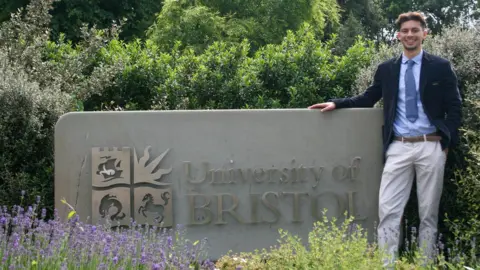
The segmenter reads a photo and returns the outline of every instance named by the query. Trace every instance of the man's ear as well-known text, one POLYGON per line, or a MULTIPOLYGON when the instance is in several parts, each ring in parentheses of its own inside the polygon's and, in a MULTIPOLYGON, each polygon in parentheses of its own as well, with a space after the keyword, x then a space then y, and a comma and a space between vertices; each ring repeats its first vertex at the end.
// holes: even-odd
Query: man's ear
POLYGON ((427 39, 426 38, 429 32, 429 29, 427 28, 426 27, 423 31, 423 39, 427 39))

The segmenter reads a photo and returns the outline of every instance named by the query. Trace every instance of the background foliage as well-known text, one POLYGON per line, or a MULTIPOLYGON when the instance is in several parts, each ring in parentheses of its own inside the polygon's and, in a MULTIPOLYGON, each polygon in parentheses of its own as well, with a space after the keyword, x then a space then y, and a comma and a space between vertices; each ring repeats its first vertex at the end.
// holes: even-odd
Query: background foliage
MULTIPOLYGON (((43 196, 42 202, 51 211, 53 206, 53 137, 56 120, 62 113, 78 110, 145 110, 267 108, 302 108, 331 98, 349 96, 362 92, 370 82, 377 63, 400 54, 400 47, 392 42, 392 21, 399 12, 421 7, 429 14, 437 14, 430 17, 433 36, 424 43, 427 50, 451 60, 460 81, 464 115, 460 145, 449 153, 441 211, 441 231, 448 240, 458 238, 465 249, 473 236, 479 238, 480 185, 479 134, 480 45, 479 28, 467 28, 456 20, 461 17, 473 22, 476 9, 474 1, 468 0, 452 3, 452 8, 438 15, 436 8, 447 3, 442 0, 410 3, 391 0, 334 1, 328 0, 302 1, 223 1, 219 0, 137 1, 124 0, 119 2, 100 1, 54 0, 17 2, 0 0, 2 9, 0 31, 0 198, 0 205, 16 205, 21 190, 27 190, 26 197, 43 196), (29 7, 11 15, 5 13, 29 2, 29 7), (129 20, 117 25, 125 17, 129 20)), ((412 195, 406 214, 407 226, 417 226, 415 191, 412 195)))
POLYGON ((102 65, 92 66, 95 57, 108 35, 93 29, 88 31, 84 29, 86 38, 75 47, 63 42, 55 43, 49 41, 49 10, 53 1, 32 1, 25 11, 13 15, 11 19, 0 25, 0 88, 0 162, 2 166, 0 172, 0 204, 12 205, 18 203, 20 190, 29 190, 27 197, 31 199, 38 195, 43 197, 47 207, 52 211, 53 205, 53 152, 54 126, 60 115, 78 108, 78 101, 89 96, 94 91, 99 91, 111 83, 114 75, 118 73, 118 62, 110 66, 102 65))

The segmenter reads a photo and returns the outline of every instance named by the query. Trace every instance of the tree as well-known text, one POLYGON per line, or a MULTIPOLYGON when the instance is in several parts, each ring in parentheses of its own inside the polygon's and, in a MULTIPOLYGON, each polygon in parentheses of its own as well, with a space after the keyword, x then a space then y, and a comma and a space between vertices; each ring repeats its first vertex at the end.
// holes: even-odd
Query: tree
POLYGON ((338 38, 336 42, 335 51, 336 55, 343 55, 349 47, 353 45, 356 41, 356 38, 359 36, 363 37, 367 36, 360 20, 351 12, 347 15, 347 18, 340 28, 338 32, 338 38))
POLYGON ((455 25, 463 25, 476 16, 476 8, 478 8, 476 0, 437 0, 433 1, 429 0, 420 0, 416 1, 410 0, 384 0, 383 9, 385 10, 387 19, 390 25, 388 31, 390 35, 395 32, 394 23, 399 14, 410 11, 418 11, 422 12, 426 15, 428 26, 432 34, 437 34, 441 33, 443 28, 455 25))
POLYGON ((363 34, 370 39, 379 39, 379 32, 386 27, 388 22, 385 16, 385 13, 382 7, 384 0, 356 0, 348 1, 338 0, 342 10, 342 28, 339 32, 339 35, 347 36, 341 32, 346 30, 349 31, 363 29, 359 34, 363 34))
POLYGON ((311 1, 303 0, 282 1, 268 0, 244 0, 240 1, 206 0, 193 1, 189 0, 166 0, 163 8, 156 18, 156 22, 149 28, 148 37, 157 42, 166 49, 172 49, 176 41, 180 41, 183 46, 192 48, 201 51, 207 46, 215 41, 228 41, 238 43, 247 38, 251 43, 253 51, 267 44, 277 44, 282 41, 288 30, 298 30, 303 23, 308 23, 314 27, 318 39, 323 37, 327 28, 334 29, 338 26, 340 21, 339 8, 335 0, 315 0, 311 1))
POLYGON ((20 8, 26 6, 29 2, 29 0, 0 0, 0 23, 5 21, 9 19, 10 18, 10 14, 15 12, 20 8))
POLYGON ((122 32, 120 38, 127 40, 135 38, 140 38, 144 36, 144 32, 153 21, 155 13, 160 11, 162 7, 162 1, 146 0, 61 0, 56 2, 52 11, 52 33, 54 38, 57 38, 61 33, 65 33, 67 38, 76 41, 81 40, 80 31, 82 24, 86 24, 90 27, 95 26, 101 28, 109 27, 113 24, 117 24, 124 19, 128 19, 122 27, 122 32))
MULTIPOLYGON (((154 22, 155 14, 161 10, 163 1, 149 0, 67 0, 56 0, 50 13, 53 15, 51 23, 52 34, 52 38, 57 39, 63 32, 67 39, 76 42, 81 40, 81 28, 84 23, 90 27, 95 26, 99 28, 108 28, 113 24, 118 23, 124 19, 126 20, 121 29, 120 38, 124 40, 131 40, 137 38, 143 38, 145 30, 154 22)), ((6 21, 10 18, 10 14, 20 8, 24 7, 32 1, 30 0, 0 0, 0 22, 6 21)))

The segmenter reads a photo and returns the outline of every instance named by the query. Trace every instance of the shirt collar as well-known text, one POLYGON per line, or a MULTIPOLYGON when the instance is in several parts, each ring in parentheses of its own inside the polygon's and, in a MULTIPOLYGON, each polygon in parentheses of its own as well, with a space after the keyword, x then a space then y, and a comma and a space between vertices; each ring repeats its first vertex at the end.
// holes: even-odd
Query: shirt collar
MULTIPOLYGON (((423 54, 423 48, 420 53, 418 55, 411 59, 412 60, 417 64, 420 64, 422 60, 423 54)), ((407 58, 403 52, 402 55, 402 64, 404 64, 409 60, 408 57, 407 58)))

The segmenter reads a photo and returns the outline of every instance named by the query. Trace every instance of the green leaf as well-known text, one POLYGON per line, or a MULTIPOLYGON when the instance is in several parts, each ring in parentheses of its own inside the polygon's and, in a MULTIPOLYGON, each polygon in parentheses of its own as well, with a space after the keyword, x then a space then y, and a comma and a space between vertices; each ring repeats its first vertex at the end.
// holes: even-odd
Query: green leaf
POLYGON ((67 218, 70 219, 71 219, 72 216, 76 214, 76 212, 77 211, 73 210, 71 211, 70 211, 67 218))

